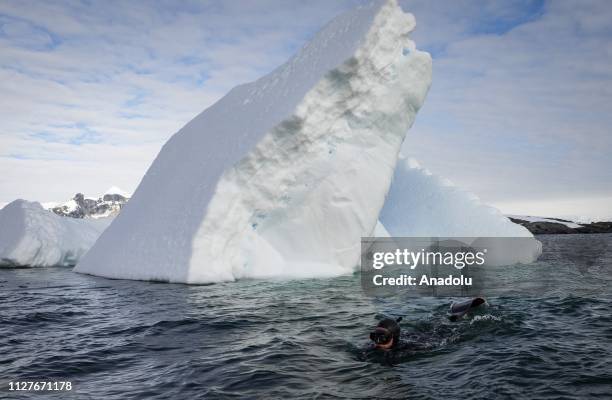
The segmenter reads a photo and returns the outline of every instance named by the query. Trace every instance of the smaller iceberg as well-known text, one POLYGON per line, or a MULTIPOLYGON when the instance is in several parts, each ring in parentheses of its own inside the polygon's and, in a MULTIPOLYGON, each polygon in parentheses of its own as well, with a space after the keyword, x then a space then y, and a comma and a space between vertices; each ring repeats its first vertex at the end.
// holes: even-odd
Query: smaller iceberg
POLYGON ((379 219, 391 236, 418 237, 534 237, 527 229, 512 222, 497 209, 482 203, 476 195, 454 185, 449 181, 433 174, 413 159, 401 157, 398 161, 391 186, 379 219))
POLYGON ((91 247, 100 235, 110 223, 113 218, 85 219, 79 219, 59 216, 43 208, 40 203, 21 200, 15 200, 0 210, 0 267, 36 267, 59 266, 73 266, 91 247))
POLYGON ((402 237, 459 238, 464 243, 479 248, 488 248, 492 250, 486 265, 508 265, 518 263, 531 263, 539 257, 542 251, 542 245, 526 228, 511 221, 495 208, 482 203, 477 196, 452 184, 447 180, 433 174, 420 166, 416 160, 401 157, 394 174, 394 178, 379 218, 380 222, 392 237, 402 237))

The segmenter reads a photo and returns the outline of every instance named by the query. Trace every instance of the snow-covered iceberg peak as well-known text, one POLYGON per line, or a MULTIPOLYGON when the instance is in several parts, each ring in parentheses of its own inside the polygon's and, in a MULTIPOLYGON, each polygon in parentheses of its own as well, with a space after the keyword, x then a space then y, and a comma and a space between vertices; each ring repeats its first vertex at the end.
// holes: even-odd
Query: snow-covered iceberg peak
POLYGON ((255 82, 237 87, 189 123, 167 142, 142 181, 128 205, 77 266, 76 271, 111 277, 186 282, 210 282, 247 277, 298 277, 331 275, 349 272, 358 265, 360 237, 371 235, 390 183, 400 146, 426 96, 431 80, 431 57, 426 53, 418 51, 408 36, 415 26, 414 16, 406 13, 393 1, 373 3, 338 17, 325 27, 287 63, 255 82))

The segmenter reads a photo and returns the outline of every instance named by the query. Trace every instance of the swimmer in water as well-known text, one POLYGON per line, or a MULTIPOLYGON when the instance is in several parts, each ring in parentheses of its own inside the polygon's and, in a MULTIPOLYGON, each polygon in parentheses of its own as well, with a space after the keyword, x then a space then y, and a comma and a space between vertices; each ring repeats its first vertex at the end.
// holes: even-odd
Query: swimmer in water
POLYGON ((374 342, 376 349, 389 350, 398 346, 400 342, 400 328, 398 323, 403 319, 400 317, 395 320, 388 318, 386 318, 380 321, 374 331, 370 332, 370 339, 374 342))
POLYGON ((477 297, 472 299, 457 303, 452 303, 450 307, 449 319, 454 322, 458 320, 464 316, 470 311, 480 306, 481 305, 486 303, 485 299, 481 297, 477 297))
MULTIPOLYGON (((427 338, 416 337, 412 337, 407 340, 400 338, 401 330, 399 324, 403 317, 400 317, 396 319, 386 318, 380 321, 377 326, 370 334, 370 339, 374 344, 375 349, 387 351, 400 349, 405 350, 425 350, 431 348, 432 345, 427 341, 427 338)), ((449 316, 450 321, 456 321, 463 317, 470 311, 487 302, 484 298, 478 297, 463 302, 451 304, 449 316)))

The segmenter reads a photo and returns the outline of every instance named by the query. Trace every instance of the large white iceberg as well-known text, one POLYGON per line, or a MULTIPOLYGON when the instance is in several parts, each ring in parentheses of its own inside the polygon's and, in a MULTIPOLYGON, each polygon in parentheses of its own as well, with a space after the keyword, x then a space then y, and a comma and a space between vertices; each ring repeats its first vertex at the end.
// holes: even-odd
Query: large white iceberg
POLYGON ((79 219, 59 216, 43 208, 40 203, 21 200, 15 200, 0 210, 0 267, 34 267, 57 266, 74 266, 81 256, 88 251, 104 229, 110 224, 111 219, 107 218, 93 219, 79 219))
POLYGON ((431 57, 417 49, 408 36, 415 26, 415 17, 402 11, 395 1, 378 1, 338 17, 326 26, 288 62, 257 81, 237 87, 186 125, 167 142, 144 177, 129 203, 77 266, 74 271, 108 277, 197 283, 212 282, 247 277, 289 276, 294 277, 335 275, 352 271, 359 263, 361 237, 372 235, 389 187, 402 141, 424 100, 431 82, 431 57))

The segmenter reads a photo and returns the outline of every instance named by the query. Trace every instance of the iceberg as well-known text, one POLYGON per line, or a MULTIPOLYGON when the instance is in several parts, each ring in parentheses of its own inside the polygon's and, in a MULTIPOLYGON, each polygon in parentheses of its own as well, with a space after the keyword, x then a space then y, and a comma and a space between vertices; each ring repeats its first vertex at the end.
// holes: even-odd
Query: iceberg
POLYGON ((419 165, 416 160, 401 156, 384 206, 379 217, 380 221, 391 237, 462 238, 467 244, 492 250, 487 259, 487 265, 508 265, 518 263, 531 263, 541 255, 543 245, 524 227, 514 223, 495 208, 484 204, 473 194, 432 173, 419 165), (501 240, 495 238, 506 238, 501 240))
POLYGON ((410 158, 400 157, 386 201, 379 217, 382 224, 391 236, 418 237, 534 237, 526 228, 512 222, 497 209, 482 203, 477 196, 432 173, 419 165, 418 161, 410 158))
POLYGON ((360 238, 381 230, 377 223, 391 180, 402 142, 425 98, 431 83, 432 66, 429 54, 418 50, 408 36, 415 26, 415 17, 402 11, 395 0, 374 2, 337 17, 286 63, 257 81, 236 87, 216 103, 197 116, 168 140, 143 178, 130 201, 75 268, 76 272, 116 278, 194 283, 218 282, 247 277, 303 277, 337 275, 353 271, 360 262, 360 238))
POLYGON ((59 266, 74 266, 82 255, 88 251, 102 232, 111 222, 111 218, 87 219, 78 219, 59 216, 43 208, 40 203, 21 200, 15 200, 0 210, 0 267, 36 267, 59 266))

